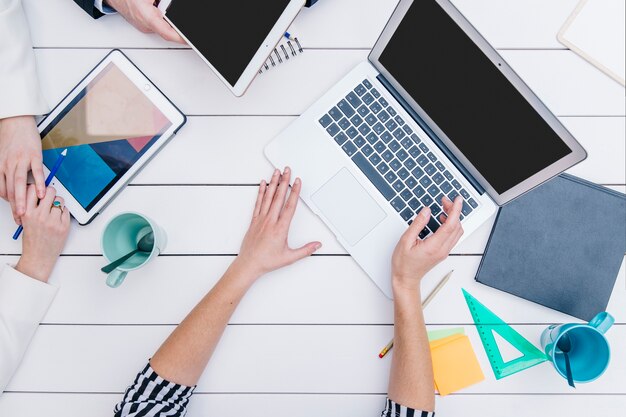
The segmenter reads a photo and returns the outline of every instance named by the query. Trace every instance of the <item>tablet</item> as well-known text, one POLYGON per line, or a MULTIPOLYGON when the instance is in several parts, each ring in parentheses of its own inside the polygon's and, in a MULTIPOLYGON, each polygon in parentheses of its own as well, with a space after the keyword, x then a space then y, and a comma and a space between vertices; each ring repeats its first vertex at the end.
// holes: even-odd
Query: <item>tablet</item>
POLYGON ((240 0, 197 2, 178 0, 159 0, 158 7, 164 14, 165 18, 212 69, 236 96, 243 95, 274 48, 281 39, 305 3, 305 0, 244 1, 240 0))
POLYGON ((44 171, 47 176, 63 149, 68 149, 67 155, 51 184, 64 199, 66 207, 81 225, 88 224, 162 147, 186 123, 186 118, 180 111, 120 50, 113 50, 68 94, 38 126, 42 140, 44 171))

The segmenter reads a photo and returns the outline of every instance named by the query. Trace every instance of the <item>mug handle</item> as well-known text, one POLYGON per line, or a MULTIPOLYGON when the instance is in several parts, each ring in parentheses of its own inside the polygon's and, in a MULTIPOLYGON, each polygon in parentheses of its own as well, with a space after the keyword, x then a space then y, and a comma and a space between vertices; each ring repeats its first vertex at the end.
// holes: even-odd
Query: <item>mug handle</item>
POLYGON ((615 320, 613 316, 606 312, 601 312, 596 315, 589 323, 589 325, 595 328, 600 332, 605 334, 608 330, 613 324, 615 320))
POLYGON ((118 287, 122 284, 128 273, 127 271, 122 271, 118 269, 116 269, 109 274, 107 278, 106 283, 109 287, 113 288, 117 288, 118 287))

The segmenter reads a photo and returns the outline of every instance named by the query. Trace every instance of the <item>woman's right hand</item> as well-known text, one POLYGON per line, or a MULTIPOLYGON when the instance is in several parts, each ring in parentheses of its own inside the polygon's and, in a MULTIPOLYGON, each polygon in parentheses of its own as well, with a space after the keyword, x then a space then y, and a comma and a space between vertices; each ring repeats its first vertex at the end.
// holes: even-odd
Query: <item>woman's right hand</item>
POLYGON ((427 206, 420 211, 410 226, 401 238, 395 249, 392 260, 392 284, 394 292, 399 291, 418 291, 421 279, 427 272, 440 262, 445 259, 464 233, 460 221, 460 217, 463 199, 458 196, 453 203, 446 196, 442 202, 446 214, 441 214, 439 218, 442 225, 434 234, 423 240, 418 239, 419 234, 427 224, 430 219, 431 211, 427 206))
POLYGON ((22 218, 22 225, 24 229, 22 236, 22 255, 16 267, 19 272, 38 280, 46 282, 50 276, 58 258, 66 242, 70 225, 70 214, 64 207, 64 200, 56 195, 56 190, 51 187, 47 188, 44 198, 38 201, 35 185, 29 185, 27 190, 26 211, 22 218), (60 207, 52 207, 55 201, 60 202, 60 207))

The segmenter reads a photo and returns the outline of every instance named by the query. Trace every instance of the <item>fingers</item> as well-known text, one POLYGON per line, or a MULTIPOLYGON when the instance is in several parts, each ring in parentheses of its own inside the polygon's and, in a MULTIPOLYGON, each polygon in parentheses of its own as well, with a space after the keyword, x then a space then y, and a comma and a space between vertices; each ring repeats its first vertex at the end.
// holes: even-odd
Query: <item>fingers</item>
POLYGON ((155 8, 156 12, 152 21, 151 22, 152 29, 155 33, 159 34, 162 38, 168 41, 184 44, 186 43, 176 30, 166 21, 163 18, 160 11, 155 8))
POLYGON ((49 212, 50 209, 55 199, 56 195, 56 191, 53 187, 49 187, 46 189, 46 193, 43 199, 42 198, 38 205, 38 209, 44 210, 45 212, 49 212))
POLYGON ((7 200, 7 193, 6 178, 4 173, 2 172, 0 172, 0 198, 7 200))
POLYGON ((460 225, 455 232, 455 233, 450 236, 447 241, 446 240, 441 248, 441 251, 445 253, 446 257, 456 245, 460 239, 464 232, 462 227, 460 225))
POLYGON ((283 174, 280 178, 279 184, 272 204, 269 211, 269 216, 276 221, 277 221, 283 209, 289 186, 291 175, 290 167, 286 167, 283 172, 283 174))
POLYGON ((431 211, 429 207, 423 207, 414 219, 412 223, 402 236, 401 238, 401 242, 411 247, 416 244, 420 233, 429 222, 430 218, 431 211))
POLYGON ((459 228, 457 234, 450 240, 449 245, 449 250, 447 251, 451 251, 456 245, 459 241, 462 236, 463 236, 464 232, 464 230, 462 226, 460 227, 459 228))
POLYGON ((57 201, 61 204, 59 208, 51 206, 50 207, 50 212, 52 216, 57 217, 58 214, 59 219, 60 219, 65 211, 65 207, 64 200, 61 196, 56 196, 53 202, 53 203, 57 201))
POLYGON ((450 213, 452 210, 454 205, 452 201, 447 197, 443 197, 441 201, 441 203, 443 208, 443 212, 440 214, 439 219, 442 224, 446 221, 447 217, 447 213, 450 213))
POLYGON ((15 188, 14 190, 15 183, 14 178, 16 167, 9 167, 5 174, 6 182, 6 188, 7 200, 13 204, 15 200, 15 188))
POLYGON ((264 196, 267 188, 267 184, 265 180, 261 180, 255 205, 253 213, 253 219, 259 216, 264 196))
POLYGON ((454 226, 460 225, 460 217, 462 208, 463 200, 461 196, 457 196, 452 203, 446 196, 442 201, 444 209, 447 214, 446 220, 444 223, 444 225, 448 224, 454 226))
MULTIPOLYGON (((448 254, 456 245, 464 233, 463 227, 460 222, 460 212, 452 218, 454 208, 450 209, 450 210, 450 216, 445 218, 442 222, 443 225, 446 222, 450 221, 447 227, 452 226, 454 232, 450 234, 448 240, 444 244, 444 248, 448 254)), ((462 199, 458 196, 455 200, 455 204, 460 199, 462 209, 462 199)), ((454 207, 451 201, 449 202, 452 207, 454 207)))
POLYGON ((25 213, 26 197, 27 177, 28 179, 29 162, 21 162, 17 167, 14 178, 15 183, 14 187, 15 199, 16 212, 17 216, 22 217, 25 213))
POLYGON ((33 185, 29 185, 27 189, 26 196, 26 212, 29 212, 35 209, 36 209, 38 200, 37 191, 35 186, 33 185))
POLYGON ((452 209, 454 205, 453 203, 448 197, 444 196, 441 201, 442 206, 445 213, 449 213, 452 209))
POLYGON ((296 179, 282 211, 280 214, 279 221, 283 227, 289 228, 297 207, 302 186, 301 178, 296 178, 296 179))
POLYGON ((11 200, 9 201, 14 221, 17 225, 22 225, 22 221, 20 216, 17 215, 17 208, 14 200, 11 200))
POLYGON ((290 263, 294 263, 298 261, 311 255, 321 248, 322 245, 321 242, 311 242, 299 248, 290 250, 290 263))
POLYGON ((450 239, 455 237, 461 227, 460 222, 460 215, 463 201, 461 197, 457 197, 454 202, 451 208, 449 200, 445 201, 448 198, 443 198, 442 204, 448 207, 447 211, 448 215, 440 228, 434 234, 427 239, 432 244, 441 247, 447 247, 447 243, 450 239))
POLYGON ((7 175, 7 198, 11 207, 11 214, 13 214, 13 220, 15 224, 22 225, 22 220, 17 213, 17 206, 15 203, 15 183, 13 180, 13 175, 7 175))
POLYGON ((37 195, 41 200, 45 195, 46 189, 44 175, 43 164, 41 159, 33 159, 31 162, 31 170, 35 183, 37 195))
POLYGON ((61 216, 61 221, 66 231, 69 229, 70 223, 70 215, 69 210, 65 209, 64 209, 61 216))
POLYGON ((269 211, 274 198, 275 193, 277 188, 280 177, 280 172, 277 168, 274 172, 268 187, 263 198, 262 207, 261 205, 260 215, 266 215, 269 211))
POLYGON ((21 221, 17 208, 15 197, 15 172, 18 167, 9 167, 5 175, 6 181, 6 189, 7 199, 10 203, 13 217, 16 224, 21 225, 21 221))

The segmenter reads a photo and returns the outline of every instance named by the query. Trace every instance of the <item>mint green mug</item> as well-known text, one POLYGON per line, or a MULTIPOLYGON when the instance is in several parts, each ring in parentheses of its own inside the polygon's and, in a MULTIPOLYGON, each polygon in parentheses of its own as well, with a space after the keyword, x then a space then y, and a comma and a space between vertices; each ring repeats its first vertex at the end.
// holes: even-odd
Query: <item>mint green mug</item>
POLYGON ((167 242, 167 236, 164 230, 148 217, 138 213, 126 212, 118 215, 111 219, 105 227, 101 242, 103 254, 109 263, 121 258, 136 249, 139 241, 150 232, 154 234, 154 244, 150 253, 140 252, 134 255, 108 274, 106 283, 110 288, 115 288, 121 285, 129 272, 141 268, 157 256, 165 249, 167 242))

